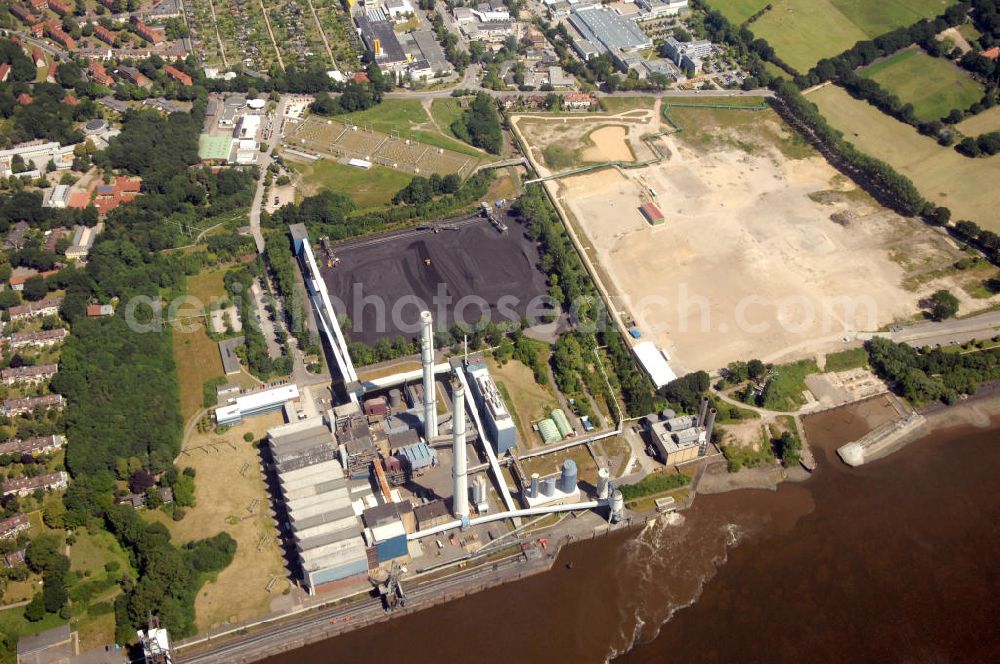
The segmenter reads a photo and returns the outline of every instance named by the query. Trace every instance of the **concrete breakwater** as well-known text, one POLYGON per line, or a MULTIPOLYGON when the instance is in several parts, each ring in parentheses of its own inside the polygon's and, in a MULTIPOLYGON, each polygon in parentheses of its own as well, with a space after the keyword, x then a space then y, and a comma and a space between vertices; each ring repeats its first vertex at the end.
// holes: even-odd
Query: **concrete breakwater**
POLYGON ((887 423, 873 430, 858 440, 845 444, 837 449, 837 453, 845 463, 853 467, 859 466, 878 457, 891 450, 898 444, 920 430, 926 422, 926 417, 916 412, 911 412, 907 416, 887 423))

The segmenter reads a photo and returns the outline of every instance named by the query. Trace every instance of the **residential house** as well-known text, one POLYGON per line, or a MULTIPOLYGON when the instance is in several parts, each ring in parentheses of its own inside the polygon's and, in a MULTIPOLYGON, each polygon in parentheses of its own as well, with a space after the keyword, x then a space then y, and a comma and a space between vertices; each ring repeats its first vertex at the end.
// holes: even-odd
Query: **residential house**
POLYGON ((95 25, 94 33, 97 38, 111 46, 115 46, 117 42, 117 35, 112 31, 100 25, 95 25))
POLYGON ((25 366, 3 369, 0 373, 0 381, 9 386, 17 384, 39 384, 53 377, 58 371, 58 364, 42 364, 44 365, 25 366))
POLYGON ((68 50, 72 51, 76 49, 76 44, 74 39, 66 33, 54 22, 47 25, 47 31, 50 38, 61 45, 68 50))
POLYGON ((590 110, 594 100, 589 93, 575 92, 563 95, 563 108, 569 110, 577 111, 582 110, 590 110))
POLYGON ((11 68, 10 64, 6 63, 0 63, 0 82, 6 82, 9 77, 11 68))
POLYGON ((56 72, 58 68, 58 61, 52 60, 49 65, 48 70, 46 74, 46 82, 51 83, 56 83, 56 72))
POLYGON ((164 68, 164 72, 177 81, 186 86, 191 86, 193 82, 191 76, 184 72, 170 65, 166 65, 164 68))
POLYGON ((11 321, 29 319, 35 317, 41 317, 58 314, 59 308, 62 302, 62 297, 58 298, 53 298, 11 307, 8 311, 9 317, 11 321))
POLYGON ((2 412, 4 416, 11 417, 32 412, 38 408, 46 409, 51 408, 55 408, 60 411, 63 407, 64 401, 61 395, 56 394, 36 397, 32 397, 17 399, 8 399, 3 401, 2 412))
POLYGON ((49 8, 49 3, 45 0, 30 0, 30 3, 33 9, 37 12, 41 12, 49 8))
POLYGON ((165 41, 165 35, 163 31, 146 25, 136 16, 133 15, 131 19, 132 24, 136 33, 141 37, 152 44, 157 45, 165 41))
POLYGON ((71 15, 73 10, 61 0, 47 0, 48 8, 60 16, 63 17, 71 15))
POLYGON ((152 87, 152 82, 136 68, 127 66, 119 66, 117 71, 128 80, 138 86, 147 89, 152 87))
POLYGON ((8 7, 8 11, 24 23, 28 25, 32 25, 39 21, 37 17, 22 6, 16 4, 12 4, 8 7))
POLYGON ((19 291, 23 291, 25 282, 34 277, 39 276, 46 278, 58 274, 59 270, 49 270, 44 272, 23 274, 11 277, 8 282, 12 290, 19 291))
POLYGON ((65 327, 35 332, 23 332, 11 334, 8 338, 9 348, 16 349, 30 347, 49 347, 64 340, 69 334, 65 327))
POLYGON ((113 305, 109 304, 99 304, 93 303, 88 305, 87 310, 87 317, 104 317, 113 315, 114 311, 113 305))
POLYGON ((0 520, 0 539, 13 539, 20 533, 25 531, 31 528, 27 514, 19 513, 6 519, 0 520))
POLYGON ((68 484, 69 477, 67 473, 63 471, 59 471, 30 478, 24 478, 8 479, 3 482, 3 495, 7 495, 14 494, 20 496, 24 496, 29 495, 38 489, 47 490, 58 490, 66 488, 68 484))
POLYGON ((0 455, 21 455, 26 454, 37 455, 56 451, 64 446, 65 442, 65 438, 60 435, 50 435, 48 436, 34 437, 22 440, 18 439, 13 439, 0 444, 0 455))
POLYGON ((32 49, 32 57, 36 67, 41 67, 45 66, 46 61, 44 55, 42 51, 39 47, 35 46, 32 49))
POLYGON ((19 221, 12 226, 2 246, 6 249, 19 249, 23 248, 25 241, 25 237, 30 227, 28 223, 24 221, 19 221))
POLYGON ((4 556, 3 559, 4 566, 8 568, 13 568, 18 565, 25 564, 26 558, 26 549, 20 549, 4 556))
POLYGON ((19 105, 24 106, 30 105, 33 101, 32 97, 26 92, 22 92, 17 96, 16 100, 19 105))

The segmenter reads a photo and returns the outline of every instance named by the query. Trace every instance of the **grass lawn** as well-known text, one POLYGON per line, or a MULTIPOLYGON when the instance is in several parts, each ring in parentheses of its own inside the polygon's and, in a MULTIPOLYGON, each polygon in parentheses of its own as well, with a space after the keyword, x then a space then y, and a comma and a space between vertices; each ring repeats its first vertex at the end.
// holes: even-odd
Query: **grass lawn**
MULTIPOLYGON (((225 375, 217 343, 207 336, 204 319, 195 322, 192 318, 187 323, 196 329, 190 332, 174 329, 172 334, 174 355, 177 363, 181 397, 181 414, 185 421, 202 408, 203 396, 203 388, 206 381, 225 375)), ((224 267, 203 272, 187 279, 188 295, 196 298, 207 306, 213 297, 222 297, 224 293, 223 276, 228 268, 224 267)))
POLYGON ((632 110, 643 109, 652 109, 656 99, 650 96, 626 97, 619 97, 605 97, 600 100, 608 113, 620 113, 632 110))
POLYGON ((368 171, 330 160, 322 159, 307 164, 288 162, 297 170, 303 174, 301 193, 305 197, 326 189, 347 194, 359 208, 378 207, 390 203, 394 195, 408 184, 413 176, 405 172, 385 167, 374 165, 368 171))
POLYGON ((779 365, 774 368, 776 375, 772 378, 764 407, 773 410, 794 410, 805 403, 802 393, 806 388, 804 380, 807 375, 814 373, 818 373, 819 369, 815 361, 811 359, 783 365, 779 365))
POLYGON ((868 354, 864 348, 856 348, 842 351, 826 355, 825 372, 839 372, 866 366, 868 362, 868 354))
POLYGON ((995 106, 991 108, 964 120, 956 125, 959 131, 968 136, 977 136, 980 134, 995 131, 1000 131, 1000 106, 995 106))
POLYGON ((927 120, 938 119, 946 115, 953 109, 965 109, 982 98, 984 88, 955 64, 945 59, 932 57, 918 48, 911 48, 900 52, 875 64, 861 72, 861 76, 875 81, 888 91, 896 95, 905 103, 912 103, 918 117, 927 120))
POLYGON ((436 147, 440 147, 464 154, 480 157, 485 153, 440 132, 435 128, 419 100, 411 99, 389 99, 365 111, 339 116, 338 119, 345 121, 349 119, 352 123, 368 126, 372 129, 387 133, 398 131, 401 138, 409 138, 436 147))
MULTIPOLYGON (((756 111, 740 109, 698 108, 671 106, 669 110, 670 117, 683 130, 673 136, 698 151, 709 151, 718 146, 738 148, 750 154, 772 147, 777 149, 788 159, 800 159, 816 156, 815 152, 798 133, 788 128, 772 109, 756 111)), ((670 102, 699 105, 712 104, 713 100, 709 98, 674 98, 670 102)), ((760 98, 742 98, 737 102, 731 102, 735 106, 756 106, 764 101, 760 98)))
MULTIPOLYGON (((67 623, 56 614, 46 613, 44 618, 37 622, 29 622, 24 617, 24 606, 0 610, 0 633, 9 638, 12 644, 16 644, 17 640, 22 637, 32 635, 67 623)), ((14 657, 6 658, 7 653, 0 649, 0 661, 14 661, 14 657)))
POLYGON ((510 402, 510 406, 522 440, 530 447, 541 447, 540 435, 530 429, 532 422, 548 417, 553 408, 559 407, 559 402, 549 386, 536 384, 531 369, 519 361, 512 359, 502 366, 498 365, 494 358, 490 357, 487 362, 489 370, 499 388, 504 391, 510 402))
POLYGON ((450 127, 453 122, 461 116, 464 112, 460 105, 460 100, 454 98, 432 99, 431 113, 436 124, 445 135, 458 140, 451 130, 450 127))
POLYGON ((118 562, 121 570, 127 570, 131 567, 127 555, 113 535, 105 531, 99 531, 94 534, 88 533, 86 529, 78 529, 76 536, 76 541, 71 548, 71 570, 83 573, 89 572, 92 577, 100 576, 105 573, 105 564, 114 561, 118 562))
POLYGON ((809 94, 808 99, 816 104, 832 126, 843 132, 845 138, 863 151, 888 163, 912 180, 924 197, 951 209, 953 219, 967 219, 993 231, 1000 231, 1000 218, 995 213, 996 206, 995 185, 997 169, 1000 165, 1000 155, 978 159, 971 159, 961 156, 954 149, 940 146, 931 138, 921 135, 912 127, 888 116, 866 102, 854 99, 839 86, 830 85, 809 94))
MULTIPOLYGON (((938 15, 950 4, 951 0, 882 0, 875 2, 868 0, 772 0, 773 8, 749 26, 756 36, 767 40, 779 57, 802 74, 809 70, 819 59, 839 54, 860 40, 871 39, 898 27, 910 25, 920 19, 938 15)), ((768 0, 708 0, 709 6, 719 10, 733 22, 739 24, 755 12, 768 4, 768 0)))
POLYGON ((259 458, 256 448, 243 440, 244 433, 251 432, 257 440, 263 438, 268 428, 284 423, 281 412, 249 418, 221 435, 195 433, 189 445, 192 449, 215 442, 217 450, 193 449, 187 454, 182 453, 177 462, 179 468, 192 467, 196 470, 195 487, 196 506, 187 509, 187 515, 181 522, 175 522, 162 511, 144 511, 143 516, 167 525, 177 546, 226 531, 237 541, 237 550, 233 563, 201 588, 195 603, 198 629, 203 629, 227 621, 242 620, 268 612, 270 600, 287 588, 287 575, 273 522, 269 514, 269 499, 259 469, 259 458), (270 593, 264 589, 273 575, 280 579, 270 593))

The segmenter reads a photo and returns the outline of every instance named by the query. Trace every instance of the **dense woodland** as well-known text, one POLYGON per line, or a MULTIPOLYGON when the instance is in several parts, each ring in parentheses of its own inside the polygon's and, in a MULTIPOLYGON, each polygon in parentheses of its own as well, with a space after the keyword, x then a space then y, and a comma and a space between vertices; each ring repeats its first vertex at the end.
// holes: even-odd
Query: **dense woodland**
POLYGON ((991 349, 966 353, 945 352, 941 349, 917 349, 904 344, 898 344, 883 338, 877 337, 866 343, 871 365, 879 376, 889 382, 894 391, 915 405, 940 400, 950 404, 963 394, 975 394, 979 385, 986 381, 1000 379, 1000 349, 991 349))
POLYGON ((451 130, 456 136, 465 142, 495 154, 499 154, 503 147, 503 139, 499 116, 493 98, 483 91, 476 95, 469 108, 464 111, 461 116, 452 123, 451 130))

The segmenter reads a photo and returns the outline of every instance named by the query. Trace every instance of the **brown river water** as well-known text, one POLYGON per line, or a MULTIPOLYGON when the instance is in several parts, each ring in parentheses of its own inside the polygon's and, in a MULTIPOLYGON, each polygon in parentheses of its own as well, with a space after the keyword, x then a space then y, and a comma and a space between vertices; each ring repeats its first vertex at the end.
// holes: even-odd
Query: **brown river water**
POLYGON ((1000 490, 1000 418, 990 430, 968 427, 940 430, 885 459, 854 469, 842 465, 833 452, 838 445, 862 435, 869 426, 850 410, 840 409, 808 418, 805 428, 820 465, 813 477, 801 484, 784 483, 776 491, 748 490, 698 497, 692 507, 670 523, 664 519, 641 530, 572 545, 564 550, 552 571, 272 658, 270 664, 389 661, 411 664, 451 662, 555 663, 620 661, 625 663, 798 661, 879 662, 1000 662, 1000 490))

